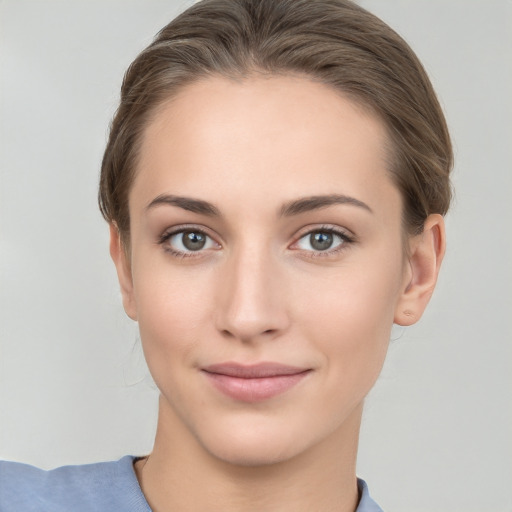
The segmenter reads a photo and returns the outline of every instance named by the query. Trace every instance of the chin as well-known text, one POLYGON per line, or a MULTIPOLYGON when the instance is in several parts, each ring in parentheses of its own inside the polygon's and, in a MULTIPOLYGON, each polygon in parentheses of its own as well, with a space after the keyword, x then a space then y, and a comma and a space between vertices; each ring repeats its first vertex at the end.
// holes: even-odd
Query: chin
POLYGON ((223 446, 204 446, 210 453, 215 458, 233 466, 248 467, 259 467, 273 465, 281 463, 291 459, 298 454, 293 450, 283 449, 282 443, 269 441, 260 441, 259 443, 239 442, 233 442, 230 441, 223 446))
POLYGON ((296 428, 290 429, 290 425, 277 425, 273 422, 266 423, 249 422, 244 425, 219 425, 215 428, 210 427, 203 437, 199 435, 199 442, 206 451, 215 458, 229 464, 238 466, 249 467, 265 466, 282 463, 293 458, 308 449, 309 445, 315 444, 313 438, 309 444, 307 432, 298 432, 296 428))

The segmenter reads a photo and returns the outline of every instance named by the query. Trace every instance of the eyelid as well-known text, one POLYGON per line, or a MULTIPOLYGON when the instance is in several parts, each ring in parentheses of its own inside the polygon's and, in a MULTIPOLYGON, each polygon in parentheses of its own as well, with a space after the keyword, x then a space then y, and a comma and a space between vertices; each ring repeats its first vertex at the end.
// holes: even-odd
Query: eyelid
MULTIPOLYGON (((206 236, 213 241, 213 243, 217 246, 214 250, 221 248, 221 244, 216 239, 217 237, 213 235, 209 229, 203 226, 200 226, 196 224, 181 224, 166 229, 157 239, 157 243, 162 246, 175 235, 188 231, 200 233, 206 236)), ((163 248, 173 255, 179 257, 199 257, 212 248, 207 249, 203 249, 196 251, 181 251, 168 246, 163 248)))
POLYGON ((356 237, 352 232, 345 228, 336 225, 328 224, 323 224, 319 225, 310 225, 302 228, 295 238, 295 241, 291 244, 290 248, 303 252, 308 257, 325 257, 334 256, 345 250, 356 241, 356 237), (333 249, 327 249, 323 251, 319 250, 307 250, 295 247, 304 237, 319 232, 323 232, 330 233, 341 238, 344 241, 333 249))
POLYGON ((302 228, 300 230, 295 237, 295 243, 306 235, 317 232, 328 232, 336 234, 342 237, 352 241, 356 240, 356 235, 346 228, 337 225, 331 224, 317 224, 315 225, 309 225, 302 228))
MULTIPOLYGON (((310 225, 303 227, 295 237, 294 242, 288 247, 294 250, 300 251, 310 257, 327 257, 337 255, 338 253, 347 249, 349 245, 357 241, 356 236, 348 229, 337 225, 329 224, 321 224, 319 225, 310 225), (343 242, 333 249, 319 250, 307 250, 295 247, 301 239, 316 232, 324 232, 331 233, 342 238, 343 242)), ((207 227, 195 224, 181 224, 166 229, 158 238, 157 243, 162 246, 173 236, 180 233, 190 231, 201 233, 211 239, 216 246, 214 250, 222 249, 222 245, 217 241, 217 236, 212 234, 211 230, 207 227)), ((195 251, 181 251, 170 247, 163 247, 167 251, 177 257, 201 257, 212 248, 195 251)))
POLYGON ((200 232, 215 240, 216 236, 212 231, 212 230, 204 226, 196 224, 180 224, 170 227, 166 228, 158 238, 160 240, 168 238, 168 237, 183 231, 195 231, 200 232))

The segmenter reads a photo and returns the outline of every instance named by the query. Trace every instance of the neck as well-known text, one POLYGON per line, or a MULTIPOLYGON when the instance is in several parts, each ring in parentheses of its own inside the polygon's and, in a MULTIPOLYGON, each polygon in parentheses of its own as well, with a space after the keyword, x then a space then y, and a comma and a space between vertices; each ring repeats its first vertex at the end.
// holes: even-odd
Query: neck
POLYGON ((148 458, 137 462, 135 469, 143 492, 153 512, 165 512, 179 510, 185 512, 208 510, 212 512, 267 512, 280 511, 308 512, 312 510, 324 512, 354 512, 357 507, 358 497, 355 470, 358 436, 362 406, 358 408, 344 424, 342 429, 293 458, 266 465, 240 465, 221 460, 205 450, 196 439, 187 434, 186 428, 175 423, 171 431, 161 402, 159 419, 154 449, 148 458))

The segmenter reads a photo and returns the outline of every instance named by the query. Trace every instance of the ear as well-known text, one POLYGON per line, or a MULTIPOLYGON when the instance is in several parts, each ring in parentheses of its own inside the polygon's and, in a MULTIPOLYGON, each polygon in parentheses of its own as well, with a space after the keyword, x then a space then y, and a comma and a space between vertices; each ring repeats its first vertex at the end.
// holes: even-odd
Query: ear
POLYGON ((127 315, 133 320, 137 321, 136 306, 133 289, 133 283, 131 271, 131 265, 124 246, 122 242, 118 228, 114 223, 110 223, 110 254, 115 265, 121 290, 124 308, 127 315))
POLYGON ((446 242, 444 220, 440 214, 432 214, 426 219, 422 233, 410 239, 409 244, 409 251, 408 266, 404 278, 404 287, 396 306, 394 321, 398 325, 407 326, 416 323, 421 317, 434 291, 442 260, 445 252, 446 242))

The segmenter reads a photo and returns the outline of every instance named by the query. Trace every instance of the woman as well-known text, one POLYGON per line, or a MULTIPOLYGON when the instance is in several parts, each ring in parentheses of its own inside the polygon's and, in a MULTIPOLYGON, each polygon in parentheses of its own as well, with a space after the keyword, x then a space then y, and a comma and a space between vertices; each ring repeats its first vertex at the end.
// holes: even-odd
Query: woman
POLYGON ((363 402, 382 368, 393 323, 409 326, 420 319, 433 291, 445 248, 444 219, 450 200, 451 145, 442 112, 423 68, 405 42, 380 20, 347 0, 207 0, 197 3, 164 28, 128 69, 103 161, 99 196, 100 208, 110 226, 111 250, 128 316, 138 322, 147 363, 161 394, 154 450, 147 457, 126 457, 116 462, 61 468, 48 472, 12 462, 0 465, 0 510, 269 510, 364 512, 380 510, 354 472, 363 402))

